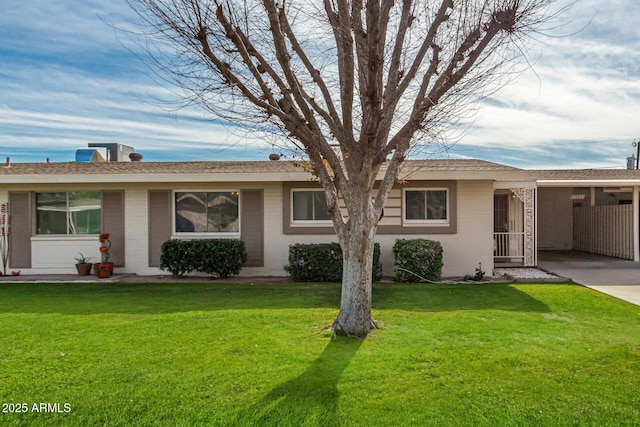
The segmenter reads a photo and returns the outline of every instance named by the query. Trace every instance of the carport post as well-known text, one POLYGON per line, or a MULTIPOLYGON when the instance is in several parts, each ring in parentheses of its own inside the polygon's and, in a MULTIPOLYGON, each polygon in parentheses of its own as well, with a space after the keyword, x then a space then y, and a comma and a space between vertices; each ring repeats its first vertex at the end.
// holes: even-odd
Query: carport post
POLYGON ((640 218, 639 195, 639 187, 634 185, 633 190, 633 234, 634 256, 634 261, 640 261, 640 218))

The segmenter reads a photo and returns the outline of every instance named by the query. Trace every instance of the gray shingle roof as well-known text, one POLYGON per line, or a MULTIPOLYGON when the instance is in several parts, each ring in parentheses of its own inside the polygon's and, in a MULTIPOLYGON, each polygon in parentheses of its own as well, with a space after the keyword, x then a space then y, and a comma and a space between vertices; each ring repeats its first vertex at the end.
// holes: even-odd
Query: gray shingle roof
MULTIPOLYGON (((303 173, 304 170, 291 161, 203 161, 199 162, 108 162, 96 163, 70 162, 44 163, 13 163, 9 166, 0 166, 0 175, 55 175, 110 174, 197 174, 220 173, 303 173)), ((436 171, 515 171, 519 169, 504 165, 475 159, 445 159, 441 160, 407 160, 402 168, 436 171)))
POLYGON ((640 180, 640 170, 614 169, 569 169, 565 170, 530 170, 527 175, 532 180, 546 180, 561 181, 584 180, 640 180))
POLYGON ((80 174, 187 174, 210 173, 265 173, 298 172, 302 171, 291 162, 261 161, 223 162, 203 161, 201 162, 72 162, 48 163, 13 163, 8 167, 0 167, 0 175, 57 175, 80 174))

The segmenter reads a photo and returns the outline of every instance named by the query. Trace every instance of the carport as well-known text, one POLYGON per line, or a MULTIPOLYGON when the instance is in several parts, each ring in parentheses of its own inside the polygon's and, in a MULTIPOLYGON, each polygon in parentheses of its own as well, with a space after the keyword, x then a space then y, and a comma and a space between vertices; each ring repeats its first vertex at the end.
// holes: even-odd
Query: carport
POLYGON ((578 250, 583 252, 636 261, 640 261, 640 205, 639 200, 640 170, 587 170, 553 170, 531 171, 531 176, 537 182, 537 249, 546 251, 553 250, 563 251, 578 250))

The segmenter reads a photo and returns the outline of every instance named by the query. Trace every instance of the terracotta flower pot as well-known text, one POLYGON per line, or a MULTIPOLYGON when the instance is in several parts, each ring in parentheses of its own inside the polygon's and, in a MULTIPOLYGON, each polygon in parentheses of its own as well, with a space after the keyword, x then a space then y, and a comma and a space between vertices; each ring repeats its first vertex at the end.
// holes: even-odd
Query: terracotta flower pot
POLYGON ((110 277, 112 275, 113 271, 113 263, 111 262, 107 262, 105 263, 95 263, 94 266, 94 272, 97 277, 102 278, 110 277), (100 272, 102 271, 106 272, 101 277, 100 272))
POLYGON ((91 263, 83 263, 81 264, 76 264, 76 268, 79 276, 85 276, 89 275, 91 271, 92 265, 91 263))

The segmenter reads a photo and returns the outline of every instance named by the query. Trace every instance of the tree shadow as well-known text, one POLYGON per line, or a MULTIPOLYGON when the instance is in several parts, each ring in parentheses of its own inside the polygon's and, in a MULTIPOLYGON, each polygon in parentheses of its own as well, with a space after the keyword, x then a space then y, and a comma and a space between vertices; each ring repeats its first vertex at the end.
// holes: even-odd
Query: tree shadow
POLYGON ((340 394, 338 388, 339 379, 364 340, 338 336, 330 341, 324 350, 302 374, 277 386, 253 405, 240 411, 235 424, 240 425, 264 426, 275 425, 281 426, 285 425, 298 426, 307 425, 330 426, 341 425, 338 412, 338 403, 340 394))
MULTIPOLYGON (((373 308, 382 310, 386 309, 431 312, 439 312, 469 310, 491 310, 495 309, 510 311, 547 313, 552 310, 544 303, 511 284, 497 284, 493 283, 481 284, 458 284, 454 285, 444 284, 412 284, 396 283, 391 286, 374 285, 373 294, 373 308)), ((534 286, 555 286, 549 284, 534 286)))

